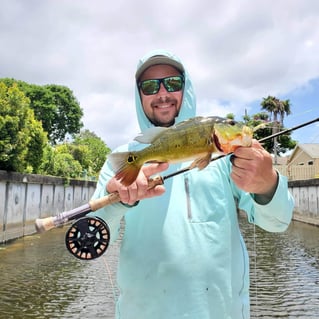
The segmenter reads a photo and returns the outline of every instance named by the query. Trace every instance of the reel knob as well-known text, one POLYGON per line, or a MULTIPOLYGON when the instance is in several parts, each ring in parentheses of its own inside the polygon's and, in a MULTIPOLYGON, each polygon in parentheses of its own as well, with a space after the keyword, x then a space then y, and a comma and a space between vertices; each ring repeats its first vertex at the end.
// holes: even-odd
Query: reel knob
POLYGON ((83 260, 89 260, 97 258, 101 256, 106 250, 109 244, 110 238, 110 231, 108 225, 101 218, 97 217, 83 217, 74 222, 69 229, 66 234, 65 240, 66 246, 70 253, 76 257, 83 260))

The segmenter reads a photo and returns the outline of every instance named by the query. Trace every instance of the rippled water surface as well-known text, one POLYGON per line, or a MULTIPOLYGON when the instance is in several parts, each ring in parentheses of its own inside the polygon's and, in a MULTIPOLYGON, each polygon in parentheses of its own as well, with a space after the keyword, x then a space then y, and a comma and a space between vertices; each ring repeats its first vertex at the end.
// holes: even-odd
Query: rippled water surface
MULTIPOLYGON (((114 318, 115 299, 118 293, 115 282, 115 274, 119 241, 112 246, 108 250, 102 257, 92 261, 82 261, 75 258, 67 251, 64 245, 64 236, 67 228, 53 230, 44 234, 30 236, 0 247, 0 274, 1 278, 0 293, 0 318, 75 318, 114 318)), ((241 222, 243 234, 247 244, 251 259, 251 318, 319 318, 319 228, 299 223, 293 222, 285 233, 277 234, 268 233, 245 223, 241 222)))
POLYGON ((285 233, 268 233, 252 226, 245 225, 242 229, 250 254, 251 272, 251 290, 252 318, 319 318, 319 227, 316 227, 301 223, 293 222, 285 233))

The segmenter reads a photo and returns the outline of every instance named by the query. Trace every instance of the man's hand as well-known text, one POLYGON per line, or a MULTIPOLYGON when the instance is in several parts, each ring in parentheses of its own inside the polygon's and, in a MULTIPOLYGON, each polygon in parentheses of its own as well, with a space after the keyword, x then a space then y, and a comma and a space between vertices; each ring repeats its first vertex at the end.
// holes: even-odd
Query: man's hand
POLYGON ((273 167, 271 155, 264 149, 258 141, 253 140, 251 147, 239 147, 234 153, 232 159, 233 168, 231 173, 231 177, 236 185, 243 190, 258 195, 254 198, 261 204, 265 204, 271 200, 276 190, 278 179, 277 173, 273 167))
POLYGON ((121 202, 125 204, 132 205, 138 201, 143 199, 161 195, 165 192, 165 187, 162 185, 158 185, 153 188, 149 189, 148 187, 148 183, 151 176, 159 173, 166 170, 169 166, 168 163, 161 163, 157 164, 151 164, 142 167, 136 180, 132 184, 127 187, 122 185, 119 181, 113 178, 109 181, 106 187, 107 191, 110 193, 117 191, 119 194, 121 202))

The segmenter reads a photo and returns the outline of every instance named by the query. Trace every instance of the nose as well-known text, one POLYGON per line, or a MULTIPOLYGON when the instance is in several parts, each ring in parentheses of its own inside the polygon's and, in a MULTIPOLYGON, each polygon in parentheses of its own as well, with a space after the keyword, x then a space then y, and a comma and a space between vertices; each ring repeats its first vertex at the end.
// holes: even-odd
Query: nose
POLYGON ((159 94, 164 94, 168 93, 168 92, 163 84, 164 83, 160 83, 160 87, 158 93, 159 94))

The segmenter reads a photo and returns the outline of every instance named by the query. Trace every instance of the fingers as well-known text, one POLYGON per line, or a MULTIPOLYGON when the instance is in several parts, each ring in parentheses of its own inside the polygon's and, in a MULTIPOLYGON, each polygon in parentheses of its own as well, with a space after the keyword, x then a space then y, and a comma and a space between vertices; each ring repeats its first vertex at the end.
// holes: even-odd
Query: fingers
POLYGON ((158 163, 149 165, 143 167, 142 170, 145 176, 148 178, 153 175, 157 174, 168 169, 169 165, 168 163, 158 163))
POLYGON ((275 183, 276 174, 273 168, 271 155, 266 151, 258 141, 254 140, 251 147, 241 147, 237 149, 231 157, 232 168, 231 177, 236 185, 240 188, 248 192, 260 194, 272 188, 275 183))
POLYGON ((143 166, 138 175, 137 179, 130 185, 128 187, 124 186, 118 181, 114 178, 111 179, 108 184, 107 187, 108 192, 113 192, 118 191, 121 201, 126 204, 133 205, 137 201, 142 200, 140 199, 161 195, 165 190, 164 186, 159 185, 149 190, 149 178, 154 175, 158 174, 168 168, 168 163, 158 163, 154 164, 143 166))

